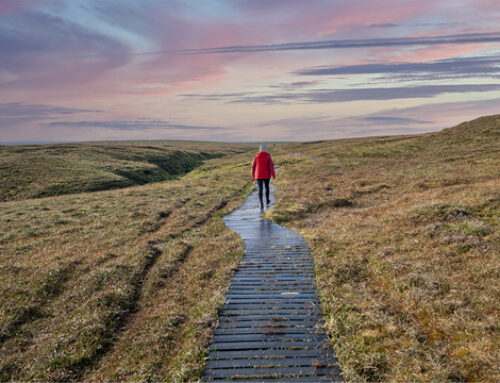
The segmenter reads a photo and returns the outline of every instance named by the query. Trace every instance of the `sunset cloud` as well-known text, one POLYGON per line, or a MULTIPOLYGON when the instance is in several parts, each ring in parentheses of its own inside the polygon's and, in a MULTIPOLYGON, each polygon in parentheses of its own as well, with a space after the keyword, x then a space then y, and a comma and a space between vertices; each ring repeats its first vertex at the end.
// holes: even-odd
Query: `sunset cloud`
POLYGON ((402 117, 380 116, 371 116, 359 118, 359 120, 371 123, 375 123, 387 125, 398 125, 419 124, 430 124, 430 121, 419 120, 411 118, 402 117))
POLYGON ((106 73, 126 65, 131 59, 129 49, 122 43, 116 39, 62 18, 45 13, 32 11, 11 14, 7 17, 0 18, 0 49, 2 56, 0 63, 0 71, 10 75, 3 81, 0 75, 0 84, 3 89, 30 89, 66 86, 80 86, 85 83, 99 78, 106 73))
POLYGON ((63 115, 69 115, 83 113, 100 113, 100 110, 90 109, 70 108, 58 106, 39 104, 27 104, 20 102, 14 102, 12 103, 6 103, 0 104, 0 117, 9 117, 7 118, 24 117, 52 118, 63 115))
POLYGON ((222 130, 225 128, 206 126, 197 126, 177 124, 157 119, 140 118, 135 120, 113 120, 105 121, 107 120, 95 121, 62 121, 52 122, 47 125, 50 127, 85 128, 98 128, 129 131, 137 131, 154 129, 169 130, 188 130, 192 131, 205 130, 222 130))
POLYGON ((481 92, 490 92, 500 90, 500 84, 464 84, 460 85, 427 85, 400 87, 383 87, 340 89, 325 89, 313 90, 305 92, 288 92, 258 95, 253 93, 204 94, 185 94, 184 97, 202 99, 208 101, 223 101, 231 103, 280 103, 285 102, 314 103, 336 103, 351 102, 369 100, 383 100, 417 98, 430 98, 443 94, 481 92))
POLYGON ((465 76, 472 77, 492 77, 497 78, 500 73, 500 58, 497 56, 489 56, 487 57, 461 57, 434 61, 426 62, 400 63, 381 63, 341 66, 313 68, 298 71, 297 74, 311 76, 340 75, 362 75, 366 74, 389 75, 400 77, 411 75, 411 79, 421 75, 421 80, 431 80, 444 77, 450 78, 457 77, 461 78, 465 76))
POLYGON ((278 51, 301 50, 343 49, 382 47, 425 45, 456 44, 487 43, 496 43, 500 42, 500 32, 495 32, 491 33, 474 33, 450 35, 422 37, 406 37, 386 38, 364 39, 342 40, 309 41, 305 42, 290 42, 279 44, 249 45, 228 46, 200 49, 187 49, 169 52, 153 52, 158 54, 167 53, 208 54, 262 52, 278 51))
POLYGON ((0 104, 0 132, 16 127, 28 125, 44 121, 57 119, 61 117, 67 118, 74 115, 87 114, 99 114, 103 111, 94 109, 70 108, 52 105, 36 104, 27 104, 20 102, 15 102, 13 103, 4 103, 0 104))

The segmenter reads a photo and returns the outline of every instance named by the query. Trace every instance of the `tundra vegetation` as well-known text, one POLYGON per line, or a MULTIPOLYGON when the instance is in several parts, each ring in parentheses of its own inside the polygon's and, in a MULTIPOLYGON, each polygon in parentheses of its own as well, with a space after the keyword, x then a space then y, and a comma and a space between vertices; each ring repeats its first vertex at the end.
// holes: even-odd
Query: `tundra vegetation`
MULTIPOLYGON (((201 373, 205 349, 233 271, 243 253, 243 242, 237 235, 226 228, 221 217, 242 202, 253 185, 248 174, 252 153, 245 153, 208 161, 181 179, 120 189, 0 203, 0 347, 0 381, 22 381, 141 380, 178 381, 195 379, 201 373)), ((241 145, 226 146, 225 151, 242 151, 241 145)))
POLYGON ((178 178, 202 164, 204 160, 243 152, 253 146, 242 144, 229 144, 205 142, 175 141, 163 141, 137 141, 97 142, 42 145, 0 146, 0 201, 17 200, 93 191, 121 188, 178 178))
POLYGON ((316 157, 315 161, 305 160, 283 167, 277 180, 278 202, 267 214, 270 218, 305 235, 314 252, 319 291, 329 330, 345 377, 351 381, 500 381, 499 363, 500 353, 500 115, 475 120, 440 132, 413 136, 367 138, 284 145, 286 149, 316 157))
MULTIPOLYGON (((50 154, 33 145, 25 162, 23 153, 0 169, 3 200, 0 212, 0 381, 197 381, 203 372, 204 358, 230 279, 245 249, 242 240, 223 225, 222 216, 241 204, 253 186, 248 173, 255 146, 162 142, 163 150, 145 148, 157 143, 121 143, 120 154, 141 153, 117 158, 116 143, 73 144, 80 153, 50 154), (167 164, 167 151, 197 153, 195 163, 156 178, 168 166, 149 161, 150 150, 164 153, 167 164), (117 186, 107 181, 117 175, 135 183, 117 186), (132 177, 115 172, 123 166, 135 169, 132 177), (74 185, 63 189, 51 189, 53 184, 74 185), (4 169, 16 162, 17 173, 4 169), (49 157, 60 161, 61 167, 50 164, 49 157), (22 180, 23 174, 32 174, 30 181, 22 180), (101 181, 107 185, 89 188, 101 181), (74 182, 77 172, 82 182, 74 182)), ((500 152, 500 115, 466 123, 440 132, 414 136, 378 137, 281 145, 288 150, 317 157, 315 161, 272 148, 271 154, 281 168, 277 182, 278 203, 267 213, 268 217, 305 235, 314 252, 319 291, 330 334, 347 381, 499 381, 499 356, 500 152)), ((0 156, 13 159, 13 148, 0 147, 0 156)))

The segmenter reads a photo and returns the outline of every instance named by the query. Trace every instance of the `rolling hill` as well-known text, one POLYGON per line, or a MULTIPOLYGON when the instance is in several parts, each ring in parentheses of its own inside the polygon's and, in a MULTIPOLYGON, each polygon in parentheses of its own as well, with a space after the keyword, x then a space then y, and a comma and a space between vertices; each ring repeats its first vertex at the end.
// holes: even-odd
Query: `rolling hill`
POLYGON ((420 135, 365 138, 286 145, 286 149, 318 158, 287 165, 280 173, 278 188, 279 201, 268 214, 272 219, 304 234, 315 253, 318 284, 334 345, 346 378, 352 381, 498 381, 498 345, 500 233, 500 115, 476 119, 439 132, 420 135))
POLYGON ((71 143, 67 144, 0 146, 0 201, 16 200, 121 188, 174 179, 179 177, 199 166, 208 159, 244 152, 256 145, 210 143, 182 141, 123 141, 119 142, 71 143))

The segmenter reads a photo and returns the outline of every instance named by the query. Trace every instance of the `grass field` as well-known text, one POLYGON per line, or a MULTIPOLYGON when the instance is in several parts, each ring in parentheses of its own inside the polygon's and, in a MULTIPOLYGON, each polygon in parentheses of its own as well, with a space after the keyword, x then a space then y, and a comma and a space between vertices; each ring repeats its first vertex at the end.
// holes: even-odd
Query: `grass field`
POLYGON ((345 376, 349 381, 500 381, 499 363, 500 353, 500 115, 475 120, 437 133, 414 136, 385 137, 317 142, 282 146, 287 149, 316 157, 317 161, 301 160, 282 169, 278 181, 278 203, 268 214, 272 219, 304 234, 314 250, 318 283, 329 330, 345 376))
POLYGON ((67 144, 11 146, 0 146, 0 201, 17 200, 93 191, 114 189, 173 179, 178 177, 201 165, 204 160, 244 152, 256 145, 179 141, 123 141, 119 142, 71 143, 67 144))
MULTIPOLYGON (((267 213, 272 219, 304 234, 314 251, 318 284, 328 327, 346 379, 356 381, 498 381, 499 338, 500 170, 500 116, 493 116, 427 135, 354 139, 282 145, 287 149, 319 158, 314 161, 275 149, 270 153, 281 168, 277 182, 278 204, 267 213)), ((41 194, 29 191, 33 184, 26 183, 10 201, 0 202, 0 381, 197 381, 203 369, 203 360, 230 278, 244 251, 243 241, 224 226, 221 216, 240 205, 253 186, 248 172, 255 146, 184 143, 169 149, 164 141, 166 150, 227 155, 209 160, 186 175, 176 179, 117 189, 29 199, 41 194), (236 153, 251 147, 251 152, 236 153)), ((136 149, 144 157, 145 143, 125 143, 129 166, 153 166, 143 157, 131 158, 136 149)), ((88 144, 100 153, 117 167, 115 144, 88 144)), ((104 169, 105 160, 95 160, 92 166, 85 165, 86 180, 99 180, 89 169, 104 169)), ((59 182, 70 184, 73 172, 62 168, 59 182)), ((10 185, 20 182, 11 172, 3 173, 10 185)), ((41 157, 49 156, 44 145, 41 157)))
POLYGON ((210 161, 182 179, 117 190, 0 203, 0 272, 2 283, 0 287, 0 344, 0 380, 7 380, 134 380, 145 379, 175 381, 190 379, 199 375, 205 347, 232 273, 243 252, 243 241, 224 226, 221 216, 242 202, 252 185, 249 175, 250 153, 210 161))

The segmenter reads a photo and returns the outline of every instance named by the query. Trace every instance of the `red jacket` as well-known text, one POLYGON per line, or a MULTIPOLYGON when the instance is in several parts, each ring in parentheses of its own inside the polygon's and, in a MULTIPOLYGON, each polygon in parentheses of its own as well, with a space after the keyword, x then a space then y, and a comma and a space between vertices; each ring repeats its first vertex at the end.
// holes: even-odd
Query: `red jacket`
POLYGON ((259 152, 255 157, 252 164, 252 179, 270 179, 271 177, 276 178, 275 173, 274 166, 273 162, 269 153, 265 152, 259 152))

